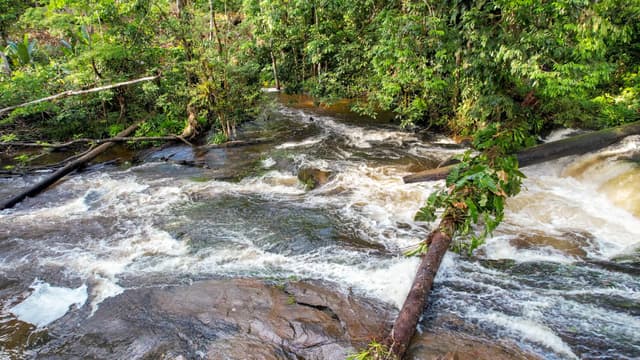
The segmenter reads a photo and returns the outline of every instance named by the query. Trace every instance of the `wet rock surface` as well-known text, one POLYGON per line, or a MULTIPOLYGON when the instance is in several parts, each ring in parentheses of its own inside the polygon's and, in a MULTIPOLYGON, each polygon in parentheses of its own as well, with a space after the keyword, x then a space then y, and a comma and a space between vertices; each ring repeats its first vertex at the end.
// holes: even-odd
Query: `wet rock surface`
MULTIPOLYGON (((129 290, 102 303, 93 316, 89 316, 89 308, 71 312, 50 326, 48 332, 50 340, 42 346, 31 351, 34 358, 59 359, 77 358, 98 359, 343 359, 368 343, 372 339, 382 339, 391 328, 396 311, 390 306, 340 290, 333 284, 322 282, 302 282, 272 283, 251 279, 222 279, 200 281, 187 285, 142 288, 129 290)), ((446 330, 430 330, 416 336, 408 352, 407 359, 536 359, 508 345, 498 344, 446 330)))
POLYGON ((333 174, 331 171, 321 169, 304 167, 299 170, 297 176, 300 182, 303 183, 308 190, 311 190, 324 185, 329 182, 333 174))
POLYGON ((507 344, 493 343, 476 338, 455 333, 444 331, 433 332, 429 331, 416 336, 405 357, 412 360, 517 360, 531 360, 539 358, 514 348, 512 344, 507 344))
POLYGON ((591 234, 578 232, 566 232, 558 237, 553 237, 535 233, 525 234, 521 234, 517 237, 510 240, 510 245, 520 249, 550 248, 565 254, 579 258, 586 258, 588 249, 594 246, 594 239, 591 234))
POLYGON ((268 284, 258 280, 238 279, 200 281, 188 286, 172 286, 129 290, 102 303, 92 318, 70 314, 50 327, 51 341, 38 351, 38 358, 98 358, 102 359, 167 358, 251 359, 343 359, 357 347, 366 344, 369 339, 379 337, 387 331, 394 313, 391 308, 373 301, 334 291, 327 284, 295 282, 280 285, 268 284))

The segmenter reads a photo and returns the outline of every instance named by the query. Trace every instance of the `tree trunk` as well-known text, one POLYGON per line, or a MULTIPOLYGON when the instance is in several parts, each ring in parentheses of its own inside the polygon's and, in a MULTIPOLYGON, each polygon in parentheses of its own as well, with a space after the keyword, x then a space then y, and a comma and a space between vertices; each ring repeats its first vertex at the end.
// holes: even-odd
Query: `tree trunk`
POLYGON ((184 0, 176 0, 176 14, 179 19, 182 15, 182 13, 184 5, 184 0))
MULTIPOLYGON (((101 145, 90 151, 83 156, 73 161, 26 190, 10 199, 0 204, 0 210, 11 208, 22 201, 27 197, 34 197, 55 183, 63 177, 68 174, 79 168, 99 155, 114 145, 116 142, 109 142, 101 145)), ((133 133, 144 120, 142 122, 132 125, 118 134, 117 137, 126 137, 133 133)))
POLYGON ((102 75, 97 68, 95 60, 95 58, 91 58, 91 65, 94 73, 99 80, 103 79, 103 77, 102 75))
POLYGON ((198 134, 198 127, 197 114, 195 110, 192 105, 187 105, 187 109, 188 117, 183 130, 180 137, 184 139, 190 139, 194 137, 198 134))
POLYGON ((125 115, 126 111, 126 102, 124 94, 122 92, 118 91, 116 97, 120 108, 119 115, 117 122, 120 123, 124 120, 125 115))
POLYGON ((403 357, 409 346, 416 329, 417 323, 423 312, 436 275, 442 260, 448 249, 451 242, 455 224, 454 219, 447 217, 442 220, 437 228, 431 232, 427 241, 429 244, 427 254, 423 256, 417 271, 411 288, 396 320, 390 334, 385 341, 391 352, 395 356, 399 359, 403 357))
POLYGON ((213 42, 214 32, 214 15, 213 0, 209 0, 209 42, 213 42))
POLYGON ((214 35, 215 36, 218 49, 218 53, 221 58, 223 55, 223 48, 219 30, 217 23, 215 20, 215 16, 214 15, 211 19, 213 27, 214 35))
POLYGON ((2 62, 2 71, 9 77, 11 77, 12 73, 9 61, 5 53, 1 50, 0 51, 0 59, 2 62))
POLYGON ((278 76, 277 66, 276 59, 273 53, 273 51, 270 51, 270 54, 272 62, 272 67, 275 84, 277 90, 280 90, 280 84, 278 76))
MULTIPOLYGON (((600 149, 608 146, 628 136, 633 135, 640 134, 640 121, 613 128, 606 129, 560 140, 539 145, 526 149, 516 154, 519 162, 519 166, 523 167, 557 159, 566 156, 582 154, 600 149)), ((445 167, 431 169, 403 177, 404 183, 412 183, 445 179, 454 166, 453 164, 445 167)))

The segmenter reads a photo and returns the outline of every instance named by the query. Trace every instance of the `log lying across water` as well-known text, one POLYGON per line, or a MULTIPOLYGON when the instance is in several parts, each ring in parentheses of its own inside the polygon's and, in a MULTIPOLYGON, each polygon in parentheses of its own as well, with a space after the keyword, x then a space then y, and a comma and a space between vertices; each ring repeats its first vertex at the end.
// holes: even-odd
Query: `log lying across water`
POLYGON ((441 263, 442 259, 446 253, 452 240, 451 234, 454 232, 455 223, 452 218, 446 217, 441 221, 439 225, 429 236, 427 242, 429 246, 427 253, 422 258, 409 293, 397 317, 392 330, 385 343, 389 348, 390 352, 398 359, 402 359, 415 333, 417 324, 425 308, 426 302, 432 288, 434 280, 441 263))
POLYGON ((246 146, 255 145, 271 142, 275 139, 272 138, 254 138, 256 139, 240 140, 232 140, 218 144, 209 144, 198 147, 201 149, 231 148, 240 147, 246 146))
MULTIPOLYGON (((523 167, 557 159, 566 156, 582 154, 600 149, 608 146, 628 136, 633 135, 640 134, 640 122, 636 122, 617 127, 593 132, 539 145, 528 148, 516 154, 519 162, 519 166, 523 167)), ((447 166, 428 170, 406 176, 403 179, 405 183, 412 183, 445 179, 455 165, 447 166)))
MULTIPOLYGON (((113 146, 116 142, 108 142, 98 146, 84 155, 74 160, 48 176, 44 179, 17 195, 1 203, 0 204, 0 210, 11 208, 28 197, 34 197, 47 188, 55 183, 63 177, 68 174, 79 168, 113 146)), ((124 130, 117 135, 118 138, 128 136, 134 132, 144 120, 143 121, 133 125, 124 130)))
MULTIPOLYGON (((451 243, 456 221, 451 218, 444 218, 436 229, 432 231, 427 240, 429 247, 427 253, 422 258, 409 293, 402 307, 389 336, 385 339, 385 343, 394 357, 399 359, 403 357, 415 333, 417 324, 423 312, 436 275, 442 260, 451 243)), ((640 121, 623 126, 599 131, 544 144, 527 149, 517 154, 520 166, 525 166, 556 159, 565 156, 581 154, 606 147, 630 135, 640 134, 640 121)), ((453 165, 411 175, 404 178, 405 183, 445 179, 453 165)))

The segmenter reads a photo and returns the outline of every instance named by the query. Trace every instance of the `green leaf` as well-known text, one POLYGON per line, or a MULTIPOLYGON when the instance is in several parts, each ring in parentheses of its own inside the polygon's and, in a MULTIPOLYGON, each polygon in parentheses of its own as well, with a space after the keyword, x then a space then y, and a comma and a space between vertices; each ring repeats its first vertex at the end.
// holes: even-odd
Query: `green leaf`
POLYGON ((430 206, 425 206, 418 211, 415 216, 414 219, 416 221, 432 222, 436 220, 438 218, 435 214, 435 208, 434 208, 430 206))

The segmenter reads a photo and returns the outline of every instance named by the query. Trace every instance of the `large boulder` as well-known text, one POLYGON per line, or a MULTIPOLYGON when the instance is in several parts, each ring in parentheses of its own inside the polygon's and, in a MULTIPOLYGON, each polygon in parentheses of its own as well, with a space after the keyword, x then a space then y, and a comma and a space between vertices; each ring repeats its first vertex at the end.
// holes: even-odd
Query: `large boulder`
POLYGON ((298 172, 297 176, 300 182, 305 185, 308 190, 311 190, 324 185, 330 181, 333 175, 332 171, 315 168, 303 167, 298 172))

